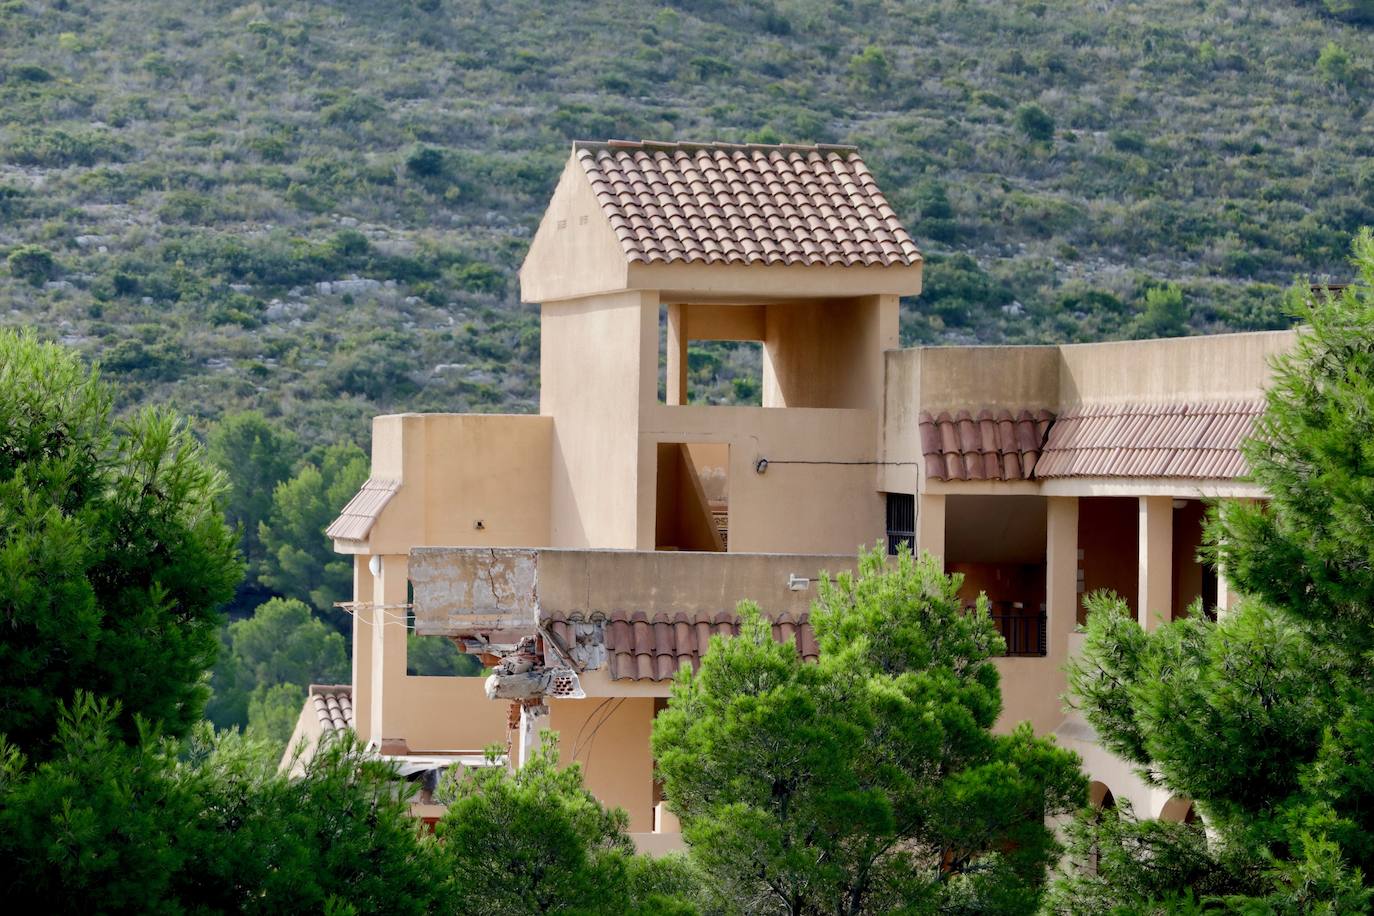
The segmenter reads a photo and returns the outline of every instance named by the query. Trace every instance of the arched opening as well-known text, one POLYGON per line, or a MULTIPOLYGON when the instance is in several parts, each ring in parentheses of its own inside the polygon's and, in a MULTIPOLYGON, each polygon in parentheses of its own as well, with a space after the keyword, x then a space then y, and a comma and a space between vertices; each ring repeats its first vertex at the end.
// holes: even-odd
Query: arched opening
POLYGON ((1198 816, 1192 800, 1179 796, 1173 796, 1165 804, 1161 810, 1158 819, 1162 821, 1187 824, 1198 824, 1198 816))
POLYGON ((1103 810, 1116 808, 1114 796, 1107 784, 1097 781, 1091 781, 1089 788, 1089 804, 1096 809, 1103 810))
MULTIPOLYGON (((1116 805, 1114 795, 1105 783, 1094 781, 1089 785, 1089 801, 1093 811, 1092 822, 1095 827, 1100 824, 1105 811, 1115 809, 1116 805)), ((1090 850, 1085 866, 1089 873, 1096 874, 1099 869, 1101 856, 1099 847, 1095 842, 1090 850)))

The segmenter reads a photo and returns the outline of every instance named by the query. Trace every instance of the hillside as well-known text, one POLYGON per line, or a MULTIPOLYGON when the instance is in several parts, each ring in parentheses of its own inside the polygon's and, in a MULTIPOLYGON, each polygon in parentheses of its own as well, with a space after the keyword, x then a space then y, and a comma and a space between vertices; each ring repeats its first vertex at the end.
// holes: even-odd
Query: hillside
MULTIPOLYGON (((702 0, 669 4, 445 0, 238 3, 213 0, 3 0, 0 12, 0 321, 36 326, 101 361, 134 403, 164 401, 207 419, 250 406, 280 418, 313 442, 366 439, 366 417, 389 410, 530 411, 537 405, 537 311, 518 303, 514 275, 572 138, 631 137, 857 143, 928 258, 927 294, 904 305, 903 341, 1032 342, 1282 326, 1284 289, 1295 278, 1346 277, 1349 236, 1374 218, 1374 28, 1356 21, 1369 5, 1345 0, 1099 0, 927 0, 778 0, 750 5, 702 0)), ((702 349, 693 365, 718 399, 749 391, 730 383, 749 353, 702 349)))

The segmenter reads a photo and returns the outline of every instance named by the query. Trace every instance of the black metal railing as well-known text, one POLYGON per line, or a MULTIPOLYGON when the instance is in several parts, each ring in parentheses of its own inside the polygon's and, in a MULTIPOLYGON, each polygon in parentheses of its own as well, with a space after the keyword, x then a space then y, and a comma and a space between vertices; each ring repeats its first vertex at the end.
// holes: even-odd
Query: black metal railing
MULTIPOLYGON (((1044 657, 1047 653, 1046 612, 1043 604, 1037 609, 1025 606, 1022 602, 996 601, 989 603, 989 610, 993 621, 1006 644, 1005 655, 1011 657, 1044 657)), ((968 609, 973 611, 974 605, 969 604, 968 609)))

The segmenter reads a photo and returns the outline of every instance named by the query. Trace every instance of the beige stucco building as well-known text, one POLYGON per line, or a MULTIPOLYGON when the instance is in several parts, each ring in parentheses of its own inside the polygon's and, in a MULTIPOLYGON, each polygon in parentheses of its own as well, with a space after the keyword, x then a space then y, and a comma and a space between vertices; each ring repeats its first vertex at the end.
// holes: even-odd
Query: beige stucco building
POLYGON ((657 799, 648 735, 678 667, 696 663, 713 632, 731 632, 738 600, 756 599, 803 655, 816 654, 807 616, 817 577, 852 566, 859 545, 911 543, 964 574, 968 599, 985 590, 1006 640, 1003 727, 1025 719, 1083 755, 1097 798, 1129 798, 1142 814, 1182 817, 1188 801, 1160 797, 1096 744, 1090 728, 1063 708, 1064 662, 1074 650, 1083 594, 1108 587, 1125 596, 1145 627, 1184 614, 1195 600, 1224 611, 1231 599, 1222 574, 1197 562, 1204 497, 1259 498, 1235 449, 1258 413, 1271 355, 1292 345, 1287 332, 1069 346, 898 348, 898 298, 920 293, 922 258, 853 148, 576 143, 521 271, 522 298, 542 305, 540 415, 400 414, 374 420, 371 478, 328 531, 338 551, 355 556, 353 684, 311 690, 298 737, 349 724, 382 752, 413 761, 467 760, 488 743, 507 744, 517 765, 538 727, 557 730, 564 759, 582 761, 588 786, 607 804, 624 807, 642 848, 667 849, 678 842, 674 820, 657 799), (713 340, 757 341, 762 365, 759 406, 708 406, 691 402, 688 343, 713 340), (422 636, 451 639, 498 671, 493 679, 406 676, 407 628, 422 636))

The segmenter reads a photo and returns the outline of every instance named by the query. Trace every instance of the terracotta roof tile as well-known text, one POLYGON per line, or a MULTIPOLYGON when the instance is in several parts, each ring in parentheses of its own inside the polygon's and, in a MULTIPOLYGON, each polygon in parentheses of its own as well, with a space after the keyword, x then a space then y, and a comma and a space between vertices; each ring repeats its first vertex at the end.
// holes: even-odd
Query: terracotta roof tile
POLYGON ((919 426, 927 478, 941 480, 1000 480, 1007 481, 1031 479, 1035 473, 1042 448, 1055 416, 1047 410, 1023 409, 1015 413, 1005 409, 995 411, 983 409, 975 416, 965 409, 952 415, 945 411, 934 417, 928 412, 921 412, 919 426))
POLYGON ((1103 404, 1086 404, 1073 407, 1060 414, 1051 427, 1035 472, 1037 477, 1176 477, 1206 479, 1225 479, 1243 476, 1248 470, 1239 448, 1264 410, 1263 400, 1236 401, 1103 404))
POLYGON ((920 253, 853 146, 788 146, 611 141, 606 143, 577 142, 573 149, 629 261, 648 263, 708 263, 907 266, 921 261, 920 253))
POLYGON ((307 690, 312 705, 318 717, 323 732, 340 731, 355 727, 351 685, 320 685, 312 684, 307 690))
POLYGON ((400 480, 369 478, 340 512, 339 516, 326 528, 325 533, 330 539, 361 540, 366 539, 382 511, 400 487, 400 480))
MULTIPOLYGON (((606 616, 604 637, 610 675, 613 680, 635 680, 664 681, 672 679, 682 666, 698 668, 713 635, 736 636, 739 630, 739 618, 733 613, 721 612, 711 617, 697 617, 679 613, 671 617, 665 614, 651 617, 643 612, 616 612, 606 616)), ((773 638, 780 642, 792 642, 804 659, 815 661, 820 653, 807 615, 796 618, 783 613, 773 623, 773 638)), ((559 637, 572 631, 569 618, 551 616, 540 621, 559 637)))

